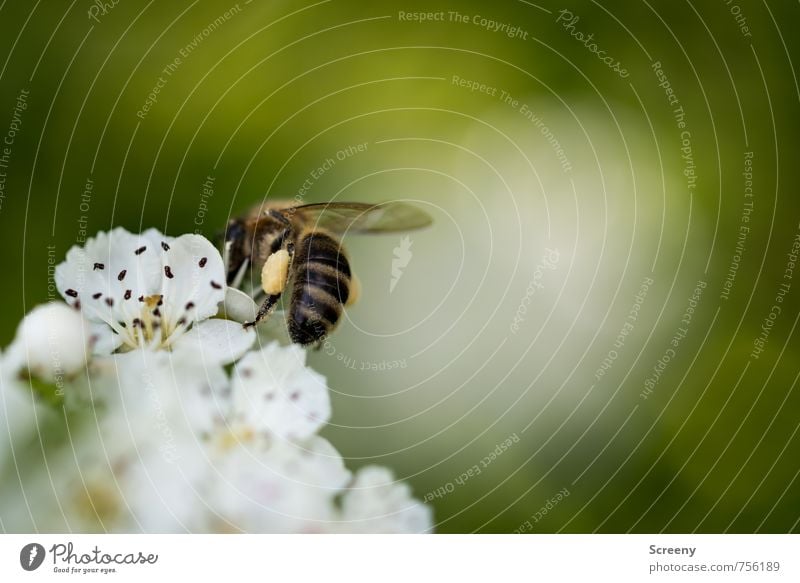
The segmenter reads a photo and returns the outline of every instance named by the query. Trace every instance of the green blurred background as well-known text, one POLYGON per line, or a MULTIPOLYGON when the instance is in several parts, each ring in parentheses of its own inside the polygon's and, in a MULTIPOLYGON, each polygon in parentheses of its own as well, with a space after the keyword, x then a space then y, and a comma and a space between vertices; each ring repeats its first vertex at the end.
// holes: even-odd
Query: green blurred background
POLYGON ((153 226, 173 235, 196 230, 211 238, 232 215, 265 198, 415 202, 436 218, 433 228, 410 234, 410 260, 391 288, 393 260, 403 247, 400 235, 345 239, 365 294, 326 346, 309 357, 333 388, 334 419, 325 434, 354 468, 373 462, 389 466, 434 508, 438 532, 783 532, 800 530, 800 460, 797 320, 800 272, 786 271, 800 226, 800 200, 797 193, 800 97, 796 72, 800 10, 795 2, 689 2, 360 2, 333 0, 314 3, 197 1, 96 3, 72 2, 0 3, 0 139, 6 139, 0 219, 4 255, 0 343, 7 346, 23 313, 50 297, 48 267, 84 236, 119 225, 135 231, 153 226), (773 306, 781 307, 760 355, 752 351, 773 306), (419 13, 435 13, 438 20, 409 20, 419 13), (594 52, 614 58, 609 67, 594 52))

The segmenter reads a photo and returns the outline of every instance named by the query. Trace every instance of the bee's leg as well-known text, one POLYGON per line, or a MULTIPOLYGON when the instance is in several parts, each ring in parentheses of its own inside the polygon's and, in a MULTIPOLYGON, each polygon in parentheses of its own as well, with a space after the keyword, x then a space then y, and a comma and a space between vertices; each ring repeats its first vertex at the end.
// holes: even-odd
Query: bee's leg
POLYGON ((271 313, 282 294, 279 293, 268 295, 257 312, 255 320, 248 322, 244 322, 243 326, 247 329, 256 325, 271 313))
POLYGON ((244 323, 245 328, 253 327, 270 314, 281 297, 287 282, 294 251, 294 243, 289 243, 283 248, 269 256, 262 270, 262 289, 266 297, 258 311, 254 321, 244 323))

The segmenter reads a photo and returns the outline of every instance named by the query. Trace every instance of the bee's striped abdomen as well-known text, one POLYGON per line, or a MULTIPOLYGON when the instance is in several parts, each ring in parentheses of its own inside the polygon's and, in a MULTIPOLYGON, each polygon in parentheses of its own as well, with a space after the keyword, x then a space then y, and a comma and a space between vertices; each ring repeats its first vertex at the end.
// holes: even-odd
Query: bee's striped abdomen
POLYGON ((312 232, 299 237, 293 260, 294 278, 288 323, 289 331, 293 342, 303 344, 311 344, 320 340, 334 328, 340 319, 343 307, 349 296, 351 273, 349 263, 342 250, 340 243, 326 233, 312 232))

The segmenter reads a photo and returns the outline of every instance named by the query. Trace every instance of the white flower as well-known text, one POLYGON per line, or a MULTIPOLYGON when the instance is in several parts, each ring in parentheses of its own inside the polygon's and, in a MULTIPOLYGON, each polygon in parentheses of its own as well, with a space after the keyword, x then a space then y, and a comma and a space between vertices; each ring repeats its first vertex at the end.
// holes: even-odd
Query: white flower
POLYGON ((89 240, 85 248, 73 247, 56 271, 56 286, 73 309, 60 303, 36 308, 25 318, 8 353, 0 358, 0 465, 21 464, 0 474, 0 523, 5 531, 164 532, 424 532, 432 530, 430 509, 411 498, 409 487, 393 480, 390 471, 373 467, 361 469, 353 479, 337 449, 317 434, 332 414, 326 379, 306 366, 306 352, 301 347, 273 342, 242 357, 228 376, 223 365, 239 359, 252 345, 256 334, 235 322, 213 318, 221 304, 229 317, 248 316, 255 307, 250 297, 225 287, 225 273, 220 255, 205 238, 189 234, 172 240, 153 230, 135 236, 118 228, 89 240), (50 418, 69 427, 69 439, 43 440, 36 459, 27 459, 42 419, 50 411, 50 418), (64 384, 63 408, 56 413, 46 407, 36 393, 48 390, 37 379, 64 384), (94 357, 87 363, 87 350, 93 349, 94 357))
MULTIPOLYGON (((17 365, 6 355, 1 355, 0 360, 0 471, 10 474, 15 471, 10 469, 3 470, 4 464, 15 462, 20 455, 22 447, 32 438, 36 435, 39 418, 47 416, 47 410, 38 404, 36 397, 28 385, 17 378, 17 365)), ((21 463, 26 460, 18 459, 21 463)))
POLYGON ((342 498, 341 521, 335 530, 342 532, 388 533, 425 533, 432 531, 432 513, 429 507, 411 497, 409 485, 394 480, 391 472, 385 468, 374 466, 368 466, 359 470, 354 480, 342 498))
POLYGON ((213 480, 208 480, 209 486, 205 502, 211 510, 210 521, 203 530, 244 532, 289 533, 323 532, 335 515, 334 498, 350 479, 350 475, 337 451, 324 439, 316 436, 300 444, 270 439, 257 433, 243 438, 240 434, 228 449, 217 449, 213 480))
POLYGON ((232 391, 233 405, 233 423, 248 425, 254 432, 267 431, 278 438, 293 440, 306 438, 317 432, 330 418, 331 408, 327 385, 324 377, 306 366, 306 351, 296 345, 282 347, 275 341, 260 350, 249 353, 237 363, 234 374, 232 391))
POLYGON ((231 362, 243 354, 255 340, 255 334, 235 322, 209 319, 216 314, 226 294, 226 277, 221 256, 209 241, 201 236, 189 234, 173 239, 151 229, 139 235, 132 234, 121 228, 89 238, 84 248, 76 246, 69 251, 65 262, 57 266, 55 276, 57 288, 67 302, 81 309, 88 320, 94 323, 93 333, 96 337, 95 354, 108 354, 118 349, 127 350, 138 348, 184 350, 194 353, 196 358, 222 363, 231 362))
POLYGON ((49 383, 63 384, 65 378, 80 372, 85 368, 89 352, 90 336, 85 320, 77 311, 60 302, 53 302, 35 307, 23 320, 17 330, 15 339, 8 350, 6 366, 17 371, 26 370, 29 374, 49 383))
POLYGON ((76 448, 82 477, 70 486, 76 494, 69 498, 78 505, 71 507, 73 522, 91 526, 100 517, 103 529, 121 532, 178 532, 190 530, 203 503, 195 492, 206 483, 210 470, 207 447, 209 433, 224 425, 224 416, 230 407, 228 378, 220 365, 191 359, 187 353, 139 350, 102 359, 95 363, 94 388, 97 398, 98 422, 76 437, 76 448), (94 517, 92 510, 94 498, 102 499, 105 516, 94 517), (83 479, 83 473, 91 477, 90 482, 83 479))
MULTIPOLYGON (((184 352, 137 350, 93 360, 88 381, 92 406, 71 434, 70 444, 56 454, 48 454, 48 469, 30 473, 35 484, 20 484, 24 491, 34 493, 35 503, 27 511, 7 495, 0 497, 0 515, 7 530, 24 531, 39 528, 56 531, 107 532, 270 532, 281 533, 340 532, 426 532, 432 529, 430 509, 411 498, 408 486, 394 481, 388 469, 364 468, 353 478, 333 445, 315 434, 322 422, 317 418, 311 427, 304 407, 309 404, 329 406, 324 378, 305 367, 302 349, 274 344, 249 355, 238 364, 232 382, 218 363, 199 363, 184 352), (300 390, 310 398, 265 399, 271 390, 291 395, 291 390, 300 390), (254 375, 242 377, 242 371, 252 367, 254 375), (59 488, 45 487, 53 480, 59 488)), ((35 424, 28 418, 21 418, 23 428, 34 430, 35 424)))
POLYGON ((184 444, 198 442, 217 425, 222 426, 230 406, 229 380, 222 367, 215 363, 192 359, 188 352, 172 353, 164 351, 133 351, 101 360, 96 363, 94 392, 104 413, 97 423, 102 435, 109 438, 109 447, 124 454, 132 450, 153 447, 163 452, 165 457, 180 458, 179 450, 184 444))

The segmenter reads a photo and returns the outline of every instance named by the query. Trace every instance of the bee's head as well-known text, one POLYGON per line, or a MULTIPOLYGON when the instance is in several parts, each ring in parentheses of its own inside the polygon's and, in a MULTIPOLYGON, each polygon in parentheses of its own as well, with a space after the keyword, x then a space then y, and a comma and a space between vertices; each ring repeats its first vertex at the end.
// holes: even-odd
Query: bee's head
POLYGON ((242 219, 231 219, 227 225, 224 234, 222 234, 223 246, 223 253, 226 260, 227 282, 230 286, 249 254, 246 249, 248 241, 247 232, 242 219))

